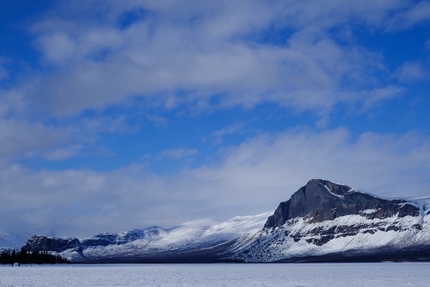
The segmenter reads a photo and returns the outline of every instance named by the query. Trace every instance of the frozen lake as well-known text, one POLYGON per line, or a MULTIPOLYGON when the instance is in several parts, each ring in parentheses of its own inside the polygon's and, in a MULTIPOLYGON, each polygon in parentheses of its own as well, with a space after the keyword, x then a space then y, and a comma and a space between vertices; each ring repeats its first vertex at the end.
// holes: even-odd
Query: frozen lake
POLYGON ((114 265, 60 265, 22 266, 18 267, 6 266, 0 266, 0 286, 140 286, 288 286, 301 287, 316 286, 320 287, 327 286, 333 287, 378 286, 429 286, 430 278, 430 263, 344 263, 340 264, 144 264, 114 265))

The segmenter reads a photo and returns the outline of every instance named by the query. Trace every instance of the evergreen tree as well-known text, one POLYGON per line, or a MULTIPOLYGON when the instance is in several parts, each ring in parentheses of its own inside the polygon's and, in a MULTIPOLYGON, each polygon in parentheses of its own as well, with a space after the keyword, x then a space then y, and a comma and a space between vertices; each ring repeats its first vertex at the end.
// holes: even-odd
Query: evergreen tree
POLYGON ((12 264, 16 263, 23 264, 46 264, 69 263, 69 261, 59 255, 55 255, 51 254, 47 251, 28 251, 22 248, 19 252, 13 249, 11 250, 3 250, 0 254, 0 263, 4 265, 5 264, 12 264))

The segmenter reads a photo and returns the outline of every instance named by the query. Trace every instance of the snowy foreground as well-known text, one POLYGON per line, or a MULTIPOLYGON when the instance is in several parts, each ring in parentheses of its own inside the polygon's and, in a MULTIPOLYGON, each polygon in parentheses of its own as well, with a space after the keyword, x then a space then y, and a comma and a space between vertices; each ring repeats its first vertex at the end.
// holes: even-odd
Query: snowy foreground
POLYGON ((341 264, 171 264, 91 265, 19 266, 21 267, 0 266, 0 286, 290 286, 301 287, 308 286, 329 287, 343 286, 353 287, 360 286, 429 286, 430 278, 430 263, 343 263, 341 264))

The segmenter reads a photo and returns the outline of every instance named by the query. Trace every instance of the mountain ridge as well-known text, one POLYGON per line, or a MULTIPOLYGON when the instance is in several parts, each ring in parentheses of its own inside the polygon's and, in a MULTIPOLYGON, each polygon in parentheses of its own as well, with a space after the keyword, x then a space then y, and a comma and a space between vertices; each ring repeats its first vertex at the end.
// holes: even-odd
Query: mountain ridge
POLYGON ((275 211, 252 216, 241 216, 222 222, 203 220, 192 221, 170 228, 150 227, 143 229, 135 229, 118 233, 107 233, 81 238, 51 238, 44 236, 32 236, 23 247, 27 250, 47 250, 61 255, 75 262, 214 262, 218 261, 241 262, 303 262, 368 260, 372 261, 389 260, 430 260, 430 198, 412 200, 383 198, 359 191, 345 185, 322 179, 313 179, 291 195, 290 199, 279 204, 275 211))
POLYGON ((59 254, 74 262, 162 262, 166 261, 179 262, 208 262, 218 259, 215 255, 224 250, 221 246, 228 246, 245 233, 257 231, 264 223, 271 211, 257 215, 251 216, 238 216, 224 222, 208 222, 208 220, 194 220, 169 228, 163 228, 155 226, 142 229, 134 229, 117 233, 105 233, 84 237, 79 239, 71 237, 65 238, 54 238, 36 235, 29 238, 23 248, 29 251, 36 250, 48 250, 59 254))

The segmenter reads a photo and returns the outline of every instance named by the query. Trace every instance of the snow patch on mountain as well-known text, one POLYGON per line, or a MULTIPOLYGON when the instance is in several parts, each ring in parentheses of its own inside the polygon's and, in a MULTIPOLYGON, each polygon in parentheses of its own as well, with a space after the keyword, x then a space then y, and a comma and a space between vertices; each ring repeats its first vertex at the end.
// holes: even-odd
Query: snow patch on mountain
POLYGON ((270 228, 263 228, 254 234, 242 237, 233 245, 229 249, 227 253, 231 260, 238 260, 246 262, 274 262, 292 258, 297 258, 309 256, 317 256, 350 251, 366 253, 383 248, 395 250, 417 247, 428 246, 430 241, 430 199, 419 201, 421 213, 417 216, 407 216, 401 217, 397 214, 386 218, 370 218, 366 216, 376 213, 378 209, 366 209, 357 214, 338 217, 332 220, 327 220, 320 222, 314 222, 308 217, 299 217, 291 219, 281 226, 270 228))
POLYGON ((0 249, 20 249, 31 235, 32 234, 30 234, 26 232, 18 232, 0 231, 0 249))
POLYGON ((135 229, 118 233, 107 233, 90 236, 79 239, 80 246, 56 252, 72 261, 113 260, 120 258, 133 258, 157 256, 164 253, 173 254, 180 254, 186 252, 197 252, 215 248, 224 244, 231 242, 248 233, 253 234, 259 230, 272 212, 268 212, 252 216, 238 216, 224 222, 220 222, 213 219, 206 219, 190 221, 171 228, 151 227, 143 229, 135 229))

